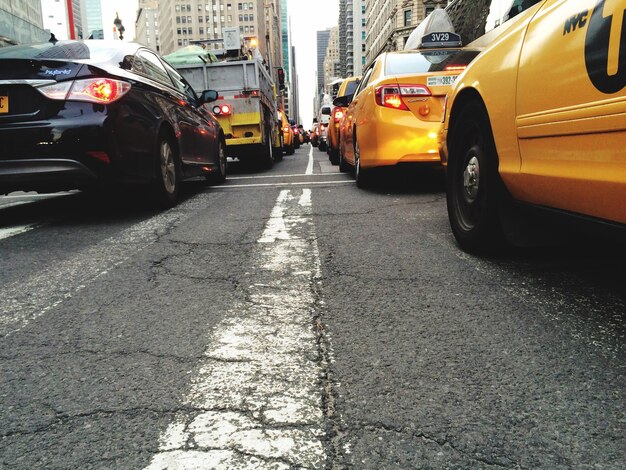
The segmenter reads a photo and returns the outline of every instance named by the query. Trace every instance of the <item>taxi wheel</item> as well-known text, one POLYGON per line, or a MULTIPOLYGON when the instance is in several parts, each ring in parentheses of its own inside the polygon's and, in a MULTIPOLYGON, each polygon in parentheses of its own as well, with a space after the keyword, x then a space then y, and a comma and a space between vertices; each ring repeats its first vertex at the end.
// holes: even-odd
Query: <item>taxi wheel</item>
POLYGON ((339 168, 340 172, 348 172, 351 170, 351 166, 346 162, 344 158, 343 151, 341 151, 341 147, 340 146, 339 155, 339 168))
POLYGON ((371 170, 363 169, 361 166, 360 157, 360 153, 358 141, 355 139, 354 157, 355 159, 355 180, 358 188, 366 188, 371 186, 371 170))
POLYGON ((207 175, 206 174, 206 179, 209 184, 213 185, 217 185, 221 184, 225 181, 226 177, 227 167, 227 161, 225 143, 220 139, 218 146, 218 157, 217 166, 216 170, 207 175))
POLYGON ((158 204, 163 207, 170 207, 174 206, 177 200, 179 188, 179 168, 173 144, 169 138, 162 136, 158 144, 157 175, 156 181, 154 183, 153 194, 158 204))
POLYGON ((271 169, 276 159, 275 158, 272 146, 272 142, 270 134, 266 132, 266 143, 263 158, 262 166, 267 169, 271 169))
POLYGON ((498 157, 487 112, 482 103, 472 102, 462 109, 449 139, 453 143, 449 157, 446 184, 448 216, 453 233, 461 248, 469 252, 484 253, 500 251, 506 245, 499 214, 506 198, 506 191, 498 173, 498 157))

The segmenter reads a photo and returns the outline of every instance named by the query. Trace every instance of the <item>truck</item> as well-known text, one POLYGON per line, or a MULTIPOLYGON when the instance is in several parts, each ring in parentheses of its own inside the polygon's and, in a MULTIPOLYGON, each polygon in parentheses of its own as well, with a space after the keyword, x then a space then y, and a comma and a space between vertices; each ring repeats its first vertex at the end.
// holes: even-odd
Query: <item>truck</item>
POLYGON ((217 90, 218 100, 208 105, 222 127, 225 136, 227 156, 268 167, 282 158, 282 141, 280 137, 280 128, 277 122, 277 104, 275 86, 270 74, 261 60, 252 58, 243 60, 226 60, 215 62, 199 61, 195 64, 172 64, 198 94, 207 89, 217 90))

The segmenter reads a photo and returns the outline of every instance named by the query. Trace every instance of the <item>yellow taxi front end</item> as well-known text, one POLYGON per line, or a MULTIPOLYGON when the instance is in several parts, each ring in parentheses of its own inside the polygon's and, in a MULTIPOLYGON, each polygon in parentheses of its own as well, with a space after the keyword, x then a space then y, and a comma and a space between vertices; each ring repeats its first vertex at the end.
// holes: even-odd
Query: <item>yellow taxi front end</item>
POLYGON ((447 165, 447 200, 450 225, 459 245, 467 251, 486 252, 515 240, 523 223, 511 224, 521 217, 515 208, 521 205, 529 212, 537 211, 549 218, 568 221, 568 227, 597 228, 604 233, 617 233, 622 240, 626 229, 626 63, 624 56, 626 45, 624 3, 592 0, 544 0, 532 4, 523 12, 492 31, 498 35, 458 81, 448 99, 440 143, 441 157, 447 165))
POLYGON ((459 74, 480 51, 473 49, 438 49, 434 50, 406 51, 387 53, 383 60, 381 75, 368 86, 362 111, 359 111, 359 121, 357 127, 361 167, 365 169, 375 167, 396 165, 400 163, 416 163, 441 166, 438 143, 445 97, 459 74))

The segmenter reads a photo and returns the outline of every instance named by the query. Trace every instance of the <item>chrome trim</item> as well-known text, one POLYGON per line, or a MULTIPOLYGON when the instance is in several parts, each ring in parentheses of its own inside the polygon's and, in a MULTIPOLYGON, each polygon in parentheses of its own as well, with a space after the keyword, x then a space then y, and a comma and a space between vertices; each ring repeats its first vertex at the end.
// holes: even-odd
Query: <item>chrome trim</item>
POLYGON ((59 83, 55 80, 31 79, 16 79, 14 80, 0 80, 0 86, 5 85, 28 85, 36 88, 40 87, 54 84, 59 83))

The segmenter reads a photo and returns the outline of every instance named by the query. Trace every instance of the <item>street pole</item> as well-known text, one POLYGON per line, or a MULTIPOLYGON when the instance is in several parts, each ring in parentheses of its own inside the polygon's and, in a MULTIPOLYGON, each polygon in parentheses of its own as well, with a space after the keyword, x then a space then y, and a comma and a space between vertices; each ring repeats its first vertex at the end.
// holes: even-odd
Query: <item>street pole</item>
POLYGON ((76 39, 76 35, 74 17, 73 13, 72 0, 67 0, 68 23, 69 31, 69 35, 70 39, 76 39))

